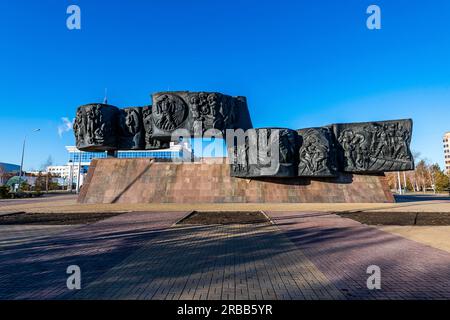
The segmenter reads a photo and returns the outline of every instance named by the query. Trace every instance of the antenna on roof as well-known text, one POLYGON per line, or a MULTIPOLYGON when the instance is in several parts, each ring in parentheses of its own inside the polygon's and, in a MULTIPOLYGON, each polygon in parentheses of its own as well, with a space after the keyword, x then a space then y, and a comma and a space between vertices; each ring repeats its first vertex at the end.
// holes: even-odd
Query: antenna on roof
POLYGON ((103 103, 106 104, 108 103, 107 96, 107 88, 105 88, 105 93, 103 103))

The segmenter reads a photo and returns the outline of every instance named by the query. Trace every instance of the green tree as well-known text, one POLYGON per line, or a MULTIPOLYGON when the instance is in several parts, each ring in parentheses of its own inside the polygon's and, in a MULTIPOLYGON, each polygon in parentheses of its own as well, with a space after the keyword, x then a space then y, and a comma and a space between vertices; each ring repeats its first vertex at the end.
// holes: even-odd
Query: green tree
POLYGON ((39 171, 35 181, 35 190, 39 192, 46 189, 46 177, 44 176, 43 175, 41 171, 39 171))
POLYGON ((438 164, 435 164, 430 167, 430 170, 435 187, 436 192, 443 192, 448 190, 449 186, 449 178, 440 168, 438 164))
POLYGON ((429 173, 428 166, 425 160, 421 160, 417 163, 415 171, 415 177, 418 187, 421 191, 426 191, 426 187, 431 187, 430 175, 429 173))
POLYGON ((7 198, 8 196, 9 190, 10 192, 9 186, 8 188, 5 184, 5 186, 0 186, 0 199, 7 198))

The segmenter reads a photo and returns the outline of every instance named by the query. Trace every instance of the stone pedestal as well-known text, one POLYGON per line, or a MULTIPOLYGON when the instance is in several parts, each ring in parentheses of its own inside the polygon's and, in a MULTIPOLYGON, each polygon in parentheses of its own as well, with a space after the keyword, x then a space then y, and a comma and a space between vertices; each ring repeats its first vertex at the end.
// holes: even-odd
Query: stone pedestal
POLYGON ((206 159, 199 163, 154 162, 150 159, 119 159, 109 158, 93 160, 78 200, 79 203, 233 203, 334 203, 379 203, 394 202, 394 198, 390 192, 384 175, 364 175, 341 173, 335 178, 279 178, 243 179, 230 176, 230 166, 222 159, 206 159))

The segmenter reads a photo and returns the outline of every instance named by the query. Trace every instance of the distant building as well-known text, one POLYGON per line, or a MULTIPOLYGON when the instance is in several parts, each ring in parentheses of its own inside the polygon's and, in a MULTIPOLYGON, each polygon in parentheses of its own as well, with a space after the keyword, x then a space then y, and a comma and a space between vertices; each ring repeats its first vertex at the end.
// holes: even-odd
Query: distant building
POLYGON ((23 175, 20 181, 23 183, 24 182, 25 182, 32 187, 36 186, 37 176, 26 173, 23 173, 23 175))
POLYGON ((62 165, 58 166, 50 166, 46 168, 47 173, 49 173, 53 176, 58 177, 66 177, 70 176, 70 172, 69 167, 68 165, 62 165))
POLYGON ((448 132, 444 134, 443 139, 444 154, 445 164, 445 173, 449 175, 450 175, 450 132, 448 132))
POLYGON ((70 174, 69 171, 69 166, 65 165, 60 165, 62 166, 48 166, 45 170, 44 172, 40 171, 36 171, 26 172, 29 174, 35 177, 41 176, 46 177, 49 173, 51 176, 51 181, 61 186, 67 186, 68 184, 68 178, 70 174))
MULTIPOLYGON (((81 167, 80 178, 80 185, 82 185, 84 178, 84 176, 87 172, 92 159, 107 158, 107 152, 84 152, 79 150, 74 146, 66 146, 68 153, 68 161, 66 165, 58 166, 50 166, 46 168, 46 171, 52 174, 52 176, 62 178, 63 185, 68 185, 77 183, 79 167, 81 167)), ((181 144, 170 143, 170 148, 157 150, 137 150, 117 151, 117 158, 144 158, 167 159, 183 159, 186 161, 190 161, 192 151, 188 143, 179 143, 181 144)))
POLYGON ((10 178, 13 176, 18 175, 20 171, 20 166, 18 165, 7 163, 1 163, 0 161, 0 185, 1 185, 5 184, 8 180, 10 178))

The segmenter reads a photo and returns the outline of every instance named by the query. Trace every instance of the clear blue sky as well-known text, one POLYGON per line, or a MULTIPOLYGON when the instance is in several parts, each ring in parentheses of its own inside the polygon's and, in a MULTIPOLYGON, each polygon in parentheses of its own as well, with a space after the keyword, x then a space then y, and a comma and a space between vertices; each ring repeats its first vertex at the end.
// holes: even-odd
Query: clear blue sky
POLYGON ((149 104, 149 93, 164 90, 205 90, 247 96, 254 126, 282 126, 298 128, 341 122, 393 119, 411 117, 414 121, 413 149, 435 162, 443 163, 441 136, 450 129, 450 0, 290 0, 265 1, 261 0, 178 0, 108 0, 41 0, 37 1, 1 0, 0 5, 0 99, 1 116, 0 162, 20 163, 21 144, 24 134, 34 128, 41 128, 41 132, 30 136, 25 162, 25 169, 39 168, 51 154, 56 165, 68 161, 64 146, 74 144, 72 131, 59 136, 58 129, 63 117, 73 118, 78 105, 102 100, 104 88, 108 88, 110 103, 120 107, 149 104), (382 30, 371 31, 366 28, 366 8, 371 4, 380 5, 382 12, 382 30), (66 27, 66 7, 75 3, 81 7, 81 30, 70 31, 66 27))

